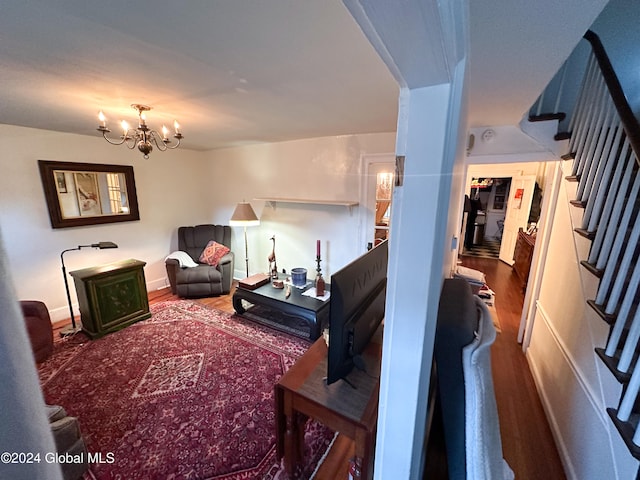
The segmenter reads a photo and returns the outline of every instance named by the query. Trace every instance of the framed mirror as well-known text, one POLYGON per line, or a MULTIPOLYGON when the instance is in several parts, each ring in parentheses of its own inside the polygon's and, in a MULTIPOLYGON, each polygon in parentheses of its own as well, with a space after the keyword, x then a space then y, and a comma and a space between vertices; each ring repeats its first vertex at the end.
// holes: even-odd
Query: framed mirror
POLYGON ((62 228, 118 222, 139 220, 139 214, 133 166, 49 161, 39 160, 38 163, 52 228, 62 228))

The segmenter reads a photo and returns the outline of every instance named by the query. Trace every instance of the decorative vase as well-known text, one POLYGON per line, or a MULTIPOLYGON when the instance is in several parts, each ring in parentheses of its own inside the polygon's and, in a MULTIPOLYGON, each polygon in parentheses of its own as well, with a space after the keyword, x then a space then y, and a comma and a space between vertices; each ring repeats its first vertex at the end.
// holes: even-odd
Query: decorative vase
POLYGON ((318 274, 315 281, 316 295, 318 297, 324 296, 325 288, 325 281, 321 273, 318 273, 318 274))

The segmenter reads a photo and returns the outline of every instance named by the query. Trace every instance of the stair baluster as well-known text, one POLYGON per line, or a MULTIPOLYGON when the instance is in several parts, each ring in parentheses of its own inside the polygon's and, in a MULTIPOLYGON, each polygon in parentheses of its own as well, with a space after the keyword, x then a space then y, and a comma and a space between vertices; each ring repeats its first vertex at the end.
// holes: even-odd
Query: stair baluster
MULTIPOLYGON (((628 225, 632 211, 631 209, 626 217, 623 214, 625 203, 625 198, 622 194, 613 196, 613 210, 606 230, 602 248, 596 266, 598 269, 605 270, 605 274, 600 283, 599 293, 595 303, 603 304, 611 281, 611 277, 614 272, 614 266, 618 258, 623 245, 624 238, 623 234, 618 235, 619 231, 619 225, 628 225), (605 268, 609 264, 610 266, 609 271, 605 268), (623 218, 620 220, 621 214, 623 218)), ((624 155, 620 157, 619 163, 624 173, 617 192, 626 192, 629 186, 632 176, 632 168, 634 160, 630 144, 626 138, 623 149, 624 155), (626 162, 622 161, 626 158, 626 162)))
POLYGON ((579 125, 578 130, 578 137, 575 146, 575 161, 573 169, 573 175, 580 177, 585 169, 585 164, 587 160, 586 154, 582 153, 588 148, 591 141, 591 134, 593 130, 593 125, 596 121, 595 116, 597 102, 597 95, 603 82, 601 78, 599 79, 594 69, 593 78, 586 82, 585 86, 586 90, 584 98, 585 105, 584 112, 584 116, 579 125))
MULTIPOLYGON (((594 204, 598 196, 599 192, 607 189, 607 184, 602 183, 602 179, 605 173, 607 166, 607 161, 613 140, 615 136, 615 111, 612 102, 609 100, 605 121, 602 129, 606 129, 606 135, 601 135, 594 156, 594 161, 588 177, 582 199, 586 204, 583 220, 582 228, 589 231, 594 204)), ((597 226, 597 219, 594 226, 597 226)))
POLYGON ((596 194, 589 197, 585 211, 585 217, 588 217, 588 222, 583 223, 584 227, 587 231, 592 232, 596 231, 598 226, 601 221, 605 199, 607 198, 607 193, 614 192, 611 188, 611 178, 619 153, 620 144, 622 139, 623 129, 619 121, 612 123, 611 129, 611 133, 615 132, 611 137, 611 142, 605 147, 606 159, 601 163, 605 166, 601 170, 601 175, 596 178, 596 183, 599 187, 596 194))
POLYGON ((598 98, 594 106, 593 113, 595 120, 591 125, 590 130, 591 134, 589 136, 582 170, 580 174, 580 179, 576 195, 576 197, 580 202, 584 202, 590 192, 590 186, 596 167, 596 158, 598 150, 601 150, 604 135, 603 134, 608 101, 606 93, 606 86, 603 79, 599 79, 596 94, 598 98))
MULTIPOLYGON (((611 254, 608 258, 604 274, 601 280, 595 302, 599 305, 603 305, 611 298, 609 294, 609 288, 616 274, 620 274, 618 267, 618 260, 625 242, 626 234, 634 207, 633 205, 626 202, 624 196, 618 194, 618 200, 622 203, 626 203, 621 222, 617 230, 611 254)), ((637 194, 640 187, 640 180, 636 174, 631 194, 637 194)), ((606 313, 612 314, 615 310, 606 309, 606 313)), ((626 172, 631 178, 631 170, 629 167, 626 172)), ((630 159, 634 158, 632 155, 630 159)))
MULTIPOLYGON (((577 153, 579 146, 583 144, 584 137, 587 129, 587 123, 585 119, 588 118, 590 102, 590 93, 592 90, 592 83, 595 82, 597 67, 595 55, 591 54, 588 64, 587 72, 584 78, 581 90, 578 97, 578 103, 570 122, 570 127, 569 131, 574 133, 571 136, 569 144, 569 153, 574 155, 574 159, 578 157, 577 153)), ((579 161, 574 161, 572 171, 572 176, 577 176, 579 168, 579 161)))

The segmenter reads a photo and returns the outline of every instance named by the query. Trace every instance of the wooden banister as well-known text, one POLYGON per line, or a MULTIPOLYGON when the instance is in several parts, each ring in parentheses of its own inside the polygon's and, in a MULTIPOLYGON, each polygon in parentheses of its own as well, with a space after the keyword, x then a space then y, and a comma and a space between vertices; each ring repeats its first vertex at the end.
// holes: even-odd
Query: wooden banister
POLYGON ((640 158, 640 125, 630 106, 624 93, 622 87, 609 58, 599 37, 595 32, 588 30, 584 35, 585 40, 589 41, 616 109, 623 125, 624 130, 635 153, 636 157, 640 158))

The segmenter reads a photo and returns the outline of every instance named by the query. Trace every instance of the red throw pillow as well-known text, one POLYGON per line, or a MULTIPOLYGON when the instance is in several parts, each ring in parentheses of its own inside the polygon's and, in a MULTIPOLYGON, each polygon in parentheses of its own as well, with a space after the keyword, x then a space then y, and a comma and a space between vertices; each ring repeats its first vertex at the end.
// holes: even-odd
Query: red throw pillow
POLYGON ((199 261, 210 265, 216 267, 223 256, 230 252, 229 248, 212 240, 207 245, 200 256, 199 261))

